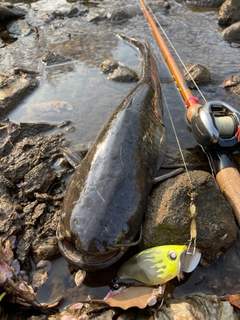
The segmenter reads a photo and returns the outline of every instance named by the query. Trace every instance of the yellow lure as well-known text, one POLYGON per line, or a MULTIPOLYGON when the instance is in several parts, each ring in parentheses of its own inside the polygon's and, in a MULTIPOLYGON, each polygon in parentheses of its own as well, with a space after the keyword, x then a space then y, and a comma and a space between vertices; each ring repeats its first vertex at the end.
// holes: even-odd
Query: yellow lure
POLYGON ((117 275, 120 279, 124 279, 128 278, 136 280, 148 285, 160 285, 165 283, 177 276, 179 280, 182 276, 180 258, 182 253, 187 249, 187 245, 166 245, 164 246, 159 246, 147 249, 137 254, 124 263, 118 271, 117 275))

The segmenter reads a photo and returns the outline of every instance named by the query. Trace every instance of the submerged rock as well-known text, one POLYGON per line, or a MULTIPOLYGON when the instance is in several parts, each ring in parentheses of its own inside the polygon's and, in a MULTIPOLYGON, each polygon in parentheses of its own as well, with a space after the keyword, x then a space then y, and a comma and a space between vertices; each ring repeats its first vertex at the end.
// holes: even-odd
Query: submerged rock
MULTIPOLYGON (((153 190, 150 196, 143 226, 143 240, 142 249, 159 245, 174 244, 186 244, 190 237, 190 198, 188 194, 190 188, 188 174, 184 173, 174 178, 169 179, 157 185, 153 190)), ((197 246, 202 252, 202 261, 208 264, 212 263, 219 255, 225 252, 236 242, 238 235, 238 229, 231 208, 220 192, 213 178, 209 173, 202 171, 193 171, 189 173, 192 184, 198 193, 195 203, 197 210, 197 246)))

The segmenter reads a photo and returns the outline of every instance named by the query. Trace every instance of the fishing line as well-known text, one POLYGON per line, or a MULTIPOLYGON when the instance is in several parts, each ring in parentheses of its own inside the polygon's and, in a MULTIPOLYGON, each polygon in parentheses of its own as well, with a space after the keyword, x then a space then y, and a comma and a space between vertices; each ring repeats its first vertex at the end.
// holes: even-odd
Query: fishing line
POLYGON ((191 189, 194 189, 191 179, 189 171, 187 167, 187 165, 185 159, 180 142, 174 123, 170 110, 169 105, 168 105, 164 91, 162 90, 163 99, 166 106, 166 107, 169 117, 172 127, 175 137, 181 156, 186 173, 187 173, 190 184, 191 189))
MULTIPOLYGON (((187 166, 181 145, 178 136, 174 123, 170 110, 164 91, 162 90, 163 99, 166 106, 167 111, 169 116, 170 121, 175 137, 178 147, 183 163, 190 185, 190 190, 194 190, 195 189, 191 180, 190 174, 188 169, 187 166)), ((164 31, 164 34, 168 40, 171 44, 171 47, 173 47, 174 51, 177 52, 176 51, 166 34, 164 31)), ((148 10, 151 11, 152 15, 153 15, 155 20, 157 21, 157 19, 153 13, 149 6, 148 5, 148 10)), ((158 23, 159 27, 160 25, 161 30, 163 30, 159 22, 158 23)), ((177 55, 180 59, 181 62, 181 59, 177 53, 176 53, 177 55)), ((191 75, 190 76, 192 79, 191 75)), ((146 1, 145 2, 146 4, 146 1)))
POLYGON ((161 30, 168 42, 171 47, 179 60, 181 63, 185 71, 186 71, 194 85, 204 101, 206 103, 207 101, 204 96, 197 84, 188 70, 185 64, 178 53, 173 44, 166 33, 162 26, 155 15, 150 7, 146 1, 147 0, 143 0, 144 3, 146 4, 147 8, 152 15, 156 23, 161 30))
MULTIPOLYGON (((186 99, 185 103, 187 107, 191 107, 193 105, 192 101, 190 104, 189 100, 194 100, 194 104, 197 105, 197 98, 193 97, 190 90, 185 88, 183 85, 185 82, 181 74, 176 65, 176 70, 174 70, 173 66, 175 63, 174 59, 171 56, 171 54, 165 44, 157 28, 157 24, 164 33, 164 34, 177 56, 186 69, 186 67, 179 56, 171 42, 164 31, 162 27, 156 18, 151 9, 150 9, 153 16, 153 19, 150 13, 147 9, 144 0, 139 0, 143 11, 146 17, 159 46, 170 70, 172 75, 176 77, 175 82, 176 80, 179 90, 182 90, 182 96, 186 99), (153 20, 154 18, 157 22, 156 26, 153 20), (179 77, 182 78, 183 81, 179 81, 179 77)), ((163 97, 169 116, 170 120, 175 136, 184 165, 188 178, 190 184, 190 188, 187 194, 190 196, 190 234, 189 244, 186 253, 185 260, 186 264, 191 263, 191 259, 187 258, 195 255, 196 251, 197 225, 196 227, 197 208, 194 203, 197 196, 197 193, 192 183, 190 175, 188 170, 180 143, 170 111, 164 92, 163 93, 163 97)), ((199 89, 199 92, 205 101, 206 101, 202 94, 199 89)), ((192 79, 191 74, 190 77, 192 79)), ((184 271, 184 265, 183 268, 184 271)))

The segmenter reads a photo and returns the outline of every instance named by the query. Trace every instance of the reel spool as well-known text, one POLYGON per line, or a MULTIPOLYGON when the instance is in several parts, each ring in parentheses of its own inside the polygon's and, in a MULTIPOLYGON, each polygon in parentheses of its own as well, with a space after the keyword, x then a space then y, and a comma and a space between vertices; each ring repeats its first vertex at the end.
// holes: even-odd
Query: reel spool
POLYGON ((240 113, 233 108, 229 105, 223 102, 217 101, 207 102, 202 108, 201 106, 193 116, 191 120, 192 131, 197 142, 201 145, 207 147, 218 145, 221 147, 234 147, 240 140, 240 113))

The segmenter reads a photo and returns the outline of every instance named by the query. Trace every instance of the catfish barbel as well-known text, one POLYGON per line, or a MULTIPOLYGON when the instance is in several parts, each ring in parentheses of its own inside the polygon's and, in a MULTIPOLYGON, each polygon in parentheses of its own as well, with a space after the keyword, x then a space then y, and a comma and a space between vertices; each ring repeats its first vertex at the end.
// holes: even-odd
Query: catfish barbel
POLYGON ((149 195, 164 157, 166 149, 166 133, 162 118, 163 110, 161 88, 156 65, 152 54, 148 46, 132 38, 128 38, 123 35, 118 35, 123 39, 138 48, 142 56, 142 66, 141 77, 135 86, 116 108, 98 135, 90 150, 76 169, 65 195, 63 207, 63 213, 58 227, 57 234, 59 248, 62 254, 68 262, 78 268, 88 271, 106 268, 116 262, 130 246, 137 245, 135 239, 140 231, 149 195))

